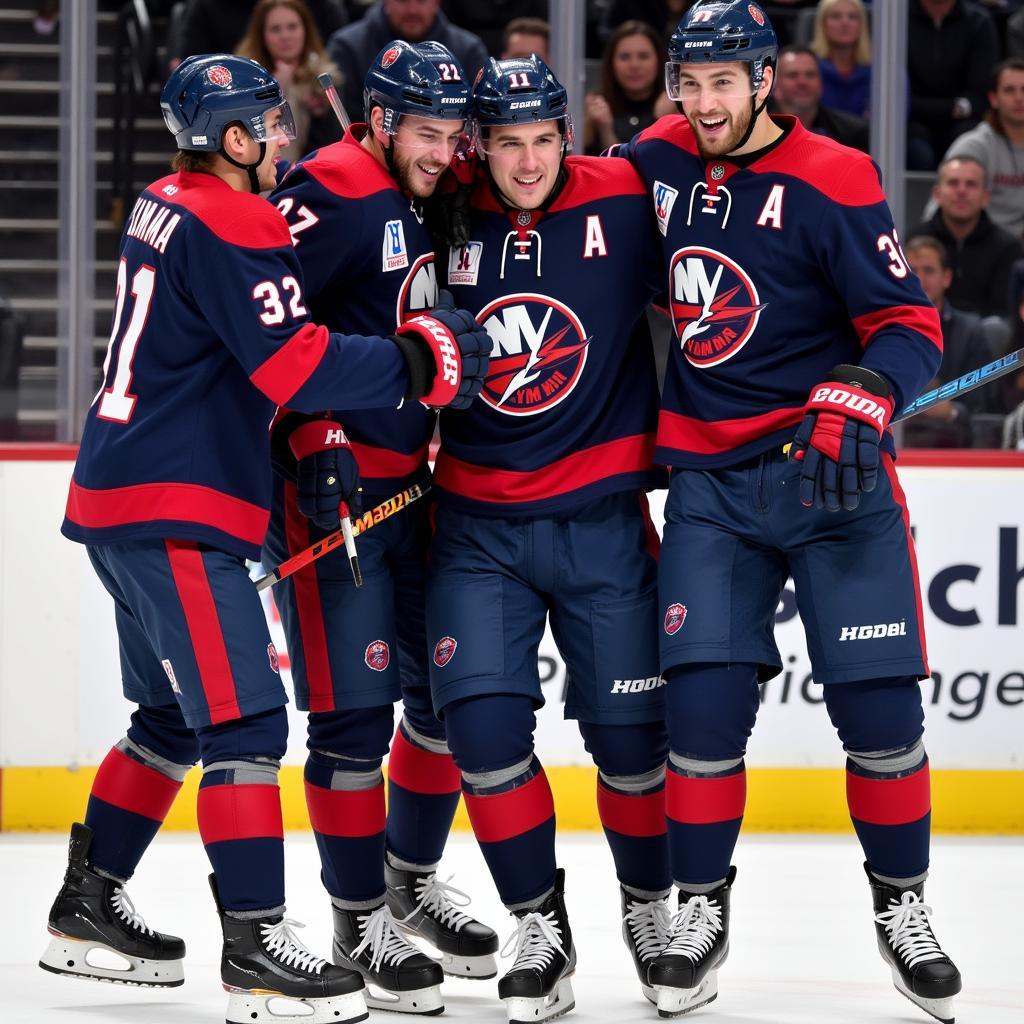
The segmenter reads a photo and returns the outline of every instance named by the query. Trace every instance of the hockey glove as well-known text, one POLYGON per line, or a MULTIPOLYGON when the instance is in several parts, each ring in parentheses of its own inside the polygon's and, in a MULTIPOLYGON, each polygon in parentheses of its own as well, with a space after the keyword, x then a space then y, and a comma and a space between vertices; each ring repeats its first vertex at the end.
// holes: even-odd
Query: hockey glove
POLYGON ((361 511, 358 465, 340 423, 325 419, 317 419, 305 423, 291 432, 288 438, 289 447, 296 460, 297 505, 301 513, 322 530, 333 531, 340 527, 340 514, 357 514, 361 511))
POLYGON ((466 409, 482 388, 488 369, 492 340, 469 311, 455 308, 451 294, 443 289, 439 294, 437 305, 429 313, 418 315, 404 322, 392 338, 405 356, 410 376, 410 386, 407 398, 419 400, 426 406, 466 409))
POLYGON ((800 481, 800 501, 805 506, 837 511, 857 509, 862 492, 871 492, 877 483, 879 442, 893 414, 894 404, 889 383, 878 373, 853 365, 841 364, 832 369, 827 381, 813 388, 804 409, 805 415, 790 450, 790 457, 803 463, 800 481))

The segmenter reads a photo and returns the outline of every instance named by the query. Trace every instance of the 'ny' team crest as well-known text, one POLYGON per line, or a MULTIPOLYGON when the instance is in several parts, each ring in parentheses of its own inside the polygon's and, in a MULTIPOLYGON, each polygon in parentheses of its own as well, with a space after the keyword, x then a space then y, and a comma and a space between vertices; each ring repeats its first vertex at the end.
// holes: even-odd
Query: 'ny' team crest
POLYGON ((381 672, 387 668, 390 660, 389 653, 389 645, 380 639, 372 642, 367 646, 364 657, 365 664, 374 671, 381 672))

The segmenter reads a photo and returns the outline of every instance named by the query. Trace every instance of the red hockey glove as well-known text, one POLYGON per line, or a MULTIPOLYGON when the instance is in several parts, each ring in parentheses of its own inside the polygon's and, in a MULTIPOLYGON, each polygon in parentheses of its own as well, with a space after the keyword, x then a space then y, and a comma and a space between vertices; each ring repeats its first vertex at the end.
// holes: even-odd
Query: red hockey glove
POLYGON ((858 506, 861 492, 872 492, 877 482, 879 442, 893 414, 894 404, 889 383, 879 374, 858 366, 840 364, 831 371, 828 380, 813 388, 805 408, 805 416, 796 434, 790 453, 791 458, 803 463, 800 484, 800 502, 807 507, 824 508, 830 511, 853 510, 858 506))
POLYGON ((403 323, 392 338, 402 351, 409 367, 410 389, 407 397, 420 400, 426 406, 466 409, 481 389, 488 370, 492 342, 490 336, 468 311, 455 308, 451 294, 442 289, 435 307, 429 313, 416 316, 403 323))
POLYGON ((333 531, 340 527, 340 515, 359 514, 360 508, 359 473, 357 463, 341 425, 333 420, 319 419, 303 423, 288 434, 288 445, 296 461, 297 504, 300 512, 322 530, 333 531))

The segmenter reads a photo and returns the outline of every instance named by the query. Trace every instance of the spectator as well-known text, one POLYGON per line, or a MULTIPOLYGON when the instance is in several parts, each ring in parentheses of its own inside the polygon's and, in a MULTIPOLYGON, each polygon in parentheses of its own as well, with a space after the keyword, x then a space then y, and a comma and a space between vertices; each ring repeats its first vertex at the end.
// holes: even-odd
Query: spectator
POLYGON ((1012 264, 1024 255, 1021 240, 994 223, 985 211, 989 198, 988 183, 984 167, 978 160, 965 156, 944 160, 938 171, 938 179, 932 191, 938 208, 931 219, 917 226, 909 235, 928 235, 938 239, 946 245, 953 273, 948 299, 956 308, 986 317, 1006 317, 1009 312, 1009 277, 1012 264))
POLYGON ((321 39, 304 0, 258 0, 246 34, 239 45, 238 54, 256 61, 269 70, 278 81, 293 113, 296 138, 280 151, 281 157, 291 163, 312 150, 341 138, 341 130, 317 80, 318 74, 329 73, 337 80, 337 69, 330 63, 321 39))
POLYGON ((505 29, 501 59, 526 58, 535 53, 550 67, 549 53, 550 41, 550 27, 547 21, 539 18, 517 18, 508 23, 505 29))
POLYGON ((776 81, 773 96, 774 108, 778 113, 795 115, 807 129, 864 152, 869 152, 869 129, 866 121, 843 111, 831 109, 821 103, 823 86, 818 59, 810 48, 792 45, 783 48, 779 54, 776 81))
POLYGON ((666 48, 653 28, 644 22, 634 20, 621 23, 608 40, 602 60, 601 89, 599 93, 588 94, 585 99, 584 148, 587 153, 596 154, 617 143, 627 141, 656 120, 654 106, 663 89, 663 69, 667 59, 666 48))
POLYGON ((822 101, 827 107, 866 119, 870 114, 871 50, 870 36, 865 9, 861 0, 821 0, 816 9, 813 38, 809 46, 819 60, 822 82, 822 101))
POLYGON ((525 18, 546 20, 548 16, 548 0, 442 0, 443 11, 453 23, 482 38, 489 54, 496 57, 501 53, 506 37, 506 26, 512 21, 525 18))
POLYGON ((328 54, 343 76, 341 100, 351 119, 358 122, 363 119, 363 82, 373 60, 388 42, 395 38, 414 43, 430 40, 443 44, 458 58, 470 84, 487 59, 487 52, 481 38, 454 25, 440 9, 440 0, 378 0, 361 20, 338 31, 328 40, 328 54))
MULTIPOLYGON (((912 237, 905 247, 907 261, 920 280, 926 294, 939 312, 942 327, 943 355, 940 370, 928 388, 938 387, 996 358, 979 316, 954 308, 945 298, 954 276, 945 245, 934 237, 923 235, 912 237)), ((991 397, 983 388, 957 399, 939 402, 905 424, 903 444, 914 447, 968 447, 971 442, 970 416, 986 410, 991 397)))
POLYGON ((1012 57, 995 66, 988 96, 990 107, 983 122, 955 140, 946 155, 946 160, 956 157, 972 157, 980 162, 985 169, 991 190, 991 200, 987 212, 994 222, 1020 238, 1024 233, 1024 57, 1012 57))
POLYGON ((986 10, 967 0, 910 0, 908 32, 908 65, 911 93, 911 105, 907 157, 908 167, 917 170, 933 170, 939 153, 945 153, 954 138, 975 126, 986 108, 986 92, 992 68, 998 60, 998 42, 994 22, 986 10))
MULTIPOLYGON (((235 52, 248 27, 258 0, 188 0, 180 26, 171 28, 178 52, 171 55, 169 63, 172 70, 187 55, 222 52, 227 53, 235 52)), ((321 39, 325 39, 345 24, 346 16, 342 5, 326 0, 305 0, 321 39)))

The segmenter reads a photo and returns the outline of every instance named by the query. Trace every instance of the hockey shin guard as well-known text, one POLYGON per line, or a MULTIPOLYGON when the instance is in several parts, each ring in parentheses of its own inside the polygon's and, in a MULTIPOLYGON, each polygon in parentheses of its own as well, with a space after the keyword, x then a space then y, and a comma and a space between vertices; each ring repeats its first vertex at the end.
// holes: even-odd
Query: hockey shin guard
POLYGON ((284 707, 198 731, 205 768, 198 795, 198 818, 200 834, 217 881, 221 905, 226 912, 237 915, 283 911, 284 894, 283 824, 277 773, 287 744, 287 719, 284 707))
POLYGON ((392 741, 388 765, 388 804, 386 845, 389 853, 407 864, 434 869, 440 861, 461 794, 460 774, 443 739, 435 739, 418 732, 404 717, 392 741))
POLYGON ((89 798, 85 823, 93 831, 89 860, 94 869, 121 881, 129 879, 161 826, 189 770, 198 758, 199 750, 195 734, 186 724, 177 705, 163 707, 140 706, 132 715, 127 735, 108 752, 96 775, 89 798))

